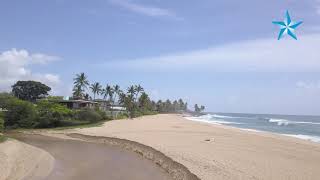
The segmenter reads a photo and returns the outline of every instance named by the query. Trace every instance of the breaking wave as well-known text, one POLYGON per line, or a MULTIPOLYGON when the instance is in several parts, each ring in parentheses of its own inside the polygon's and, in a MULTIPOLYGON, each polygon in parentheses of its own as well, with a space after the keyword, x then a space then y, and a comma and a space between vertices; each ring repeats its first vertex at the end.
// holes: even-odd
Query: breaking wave
POLYGON ((271 123, 277 123, 277 125, 282 126, 286 126, 290 124, 307 124, 320 125, 320 123, 315 122, 301 121, 292 121, 285 119, 276 119, 270 118, 269 121, 271 123))
POLYGON ((299 134, 295 135, 291 134, 281 134, 283 135, 297 138, 305 140, 313 141, 314 142, 318 142, 319 144, 320 140, 320 137, 316 136, 312 136, 299 134))
POLYGON ((243 123, 228 121, 218 119, 214 119, 216 118, 215 115, 208 114, 206 115, 205 115, 197 117, 186 117, 186 119, 196 121, 209 123, 214 124, 243 124, 243 123))

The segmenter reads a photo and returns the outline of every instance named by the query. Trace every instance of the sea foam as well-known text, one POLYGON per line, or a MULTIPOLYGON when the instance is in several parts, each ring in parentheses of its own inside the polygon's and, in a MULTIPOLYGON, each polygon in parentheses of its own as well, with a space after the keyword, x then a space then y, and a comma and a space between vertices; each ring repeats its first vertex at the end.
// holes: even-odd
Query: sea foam
POLYGON ((299 121, 292 121, 285 119, 277 119, 271 118, 270 117, 269 122, 273 123, 277 123, 277 125, 282 126, 286 126, 290 124, 309 124, 320 125, 320 123, 315 122, 299 121))

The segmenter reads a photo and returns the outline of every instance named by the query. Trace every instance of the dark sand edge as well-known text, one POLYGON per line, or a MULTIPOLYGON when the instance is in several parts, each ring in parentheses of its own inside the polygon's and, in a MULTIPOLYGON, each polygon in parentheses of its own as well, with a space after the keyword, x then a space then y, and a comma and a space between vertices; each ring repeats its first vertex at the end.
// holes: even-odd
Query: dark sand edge
POLYGON ((98 143, 102 143, 114 146, 117 146, 122 148, 136 153, 149 160, 150 160, 163 169, 175 180, 200 180, 200 178, 195 175, 196 174, 191 173, 189 169, 183 165, 175 161, 161 152, 149 146, 147 146, 137 142, 124 139, 110 137, 92 136, 75 133, 70 133, 72 134, 66 134, 70 137, 83 140, 85 141, 98 143))

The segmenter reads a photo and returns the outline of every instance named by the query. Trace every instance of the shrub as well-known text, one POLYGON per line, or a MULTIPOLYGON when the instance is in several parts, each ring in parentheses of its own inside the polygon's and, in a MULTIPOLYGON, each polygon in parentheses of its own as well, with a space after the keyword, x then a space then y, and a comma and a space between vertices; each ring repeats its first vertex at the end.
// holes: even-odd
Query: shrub
POLYGON ((102 116, 97 112, 95 110, 87 109, 83 109, 85 110, 80 110, 75 113, 75 117, 77 120, 90 122, 91 123, 97 122, 102 120, 102 116))
POLYGON ((14 128, 19 128, 17 127, 26 128, 30 128, 34 127, 36 118, 37 116, 35 108, 33 104, 16 98, 10 97, 12 98, 7 99, 5 103, 4 108, 9 111, 7 111, 4 116, 4 118, 5 124, 4 122, 5 127, 14 128))
POLYGON ((53 102, 50 102, 46 100, 42 100, 37 103, 37 110, 38 114, 37 123, 35 126, 35 127, 40 128, 49 128, 54 127, 63 126, 64 123, 62 122, 65 120, 71 119, 73 115, 73 111, 64 106, 53 102))
POLYGON ((116 119, 125 119, 129 118, 129 117, 128 113, 120 112, 122 113, 117 114, 116 119))
POLYGON ((0 112, 0 132, 3 132, 4 128, 4 116, 3 112, 0 112))

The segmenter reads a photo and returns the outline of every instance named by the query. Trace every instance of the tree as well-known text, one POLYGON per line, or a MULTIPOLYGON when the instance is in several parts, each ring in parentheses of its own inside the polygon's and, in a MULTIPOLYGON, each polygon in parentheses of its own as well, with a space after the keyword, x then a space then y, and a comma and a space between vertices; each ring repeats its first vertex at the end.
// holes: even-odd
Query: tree
POLYGON ((186 110, 184 109, 185 105, 182 99, 179 99, 178 102, 180 111, 181 110, 186 110))
POLYGON ((22 100, 31 101, 29 102, 34 102, 38 99, 44 98, 44 97, 48 95, 48 92, 52 89, 46 85, 39 82, 33 81, 19 81, 13 85, 12 88, 12 92, 14 96, 22 100))
POLYGON ((133 97, 135 96, 136 91, 136 87, 133 85, 131 85, 127 90, 129 94, 133 97))
POLYGON ((200 112, 200 108, 199 108, 198 104, 195 104, 194 108, 195 110, 195 112, 200 112))
POLYGON ((121 94, 120 86, 119 85, 115 85, 113 88, 115 95, 114 96, 114 100, 112 101, 116 102, 117 95, 119 98, 120 92, 121 94))
POLYGON ((142 110, 146 111, 147 110, 151 110, 151 102, 149 97, 148 94, 147 95, 144 91, 139 98, 138 103, 139 101, 139 106, 142 110))
POLYGON ((98 96, 100 94, 102 90, 102 85, 101 87, 100 83, 96 82, 93 84, 91 84, 90 89, 91 89, 93 94, 94 94, 94 101, 97 94, 98 96))
POLYGON ((136 100, 138 100, 138 97, 140 93, 144 92, 144 88, 139 84, 140 85, 136 85, 135 88, 136 96, 136 100))
POLYGON ((4 123, 5 127, 18 128, 18 127, 25 128, 31 128, 35 126, 37 117, 37 113, 34 105, 30 102, 21 100, 14 97, 12 97, 5 101, 3 108, 7 110, 4 115, 4 123))
POLYGON ((124 105, 125 101, 126 95, 125 93, 121 92, 119 95, 118 103, 121 105, 124 105))
POLYGON ((74 79, 74 85, 73 92, 74 90, 73 94, 76 95, 77 98, 82 98, 84 96, 84 92, 87 87, 88 85, 89 87, 89 82, 86 75, 83 73, 79 73, 81 74, 76 74, 76 77, 74 79))
POLYGON ((200 110, 201 111, 203 112, 205 110, 205 106, 201 105, 200 110))
MULTIPOLYGON (((1 110, 0 113, 0 133, 4 130, 4 114, 1 110)), ((0 136, 1 136, 2 135, 0 135, 0 136)))
POLYGON ((78 98, 82 99, 84 95, 84 90, 79 86, 75 86, 73 89, 73 96, 74 98, 78 98))
POLYGON ((130 118, 136 117, 135 116, 136 105, 134 101, 134 97, 130 94, 128 96, 127 94, 124 98, 124 105, 129 113, 130 118))
POLYGON ((106 87, 103 91, 104 97, 104 99, 107 99, 109 95, 109 99, 109 100, 111 104, 114 92, 113 88, 109 85, 106 85, 106 87))

